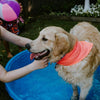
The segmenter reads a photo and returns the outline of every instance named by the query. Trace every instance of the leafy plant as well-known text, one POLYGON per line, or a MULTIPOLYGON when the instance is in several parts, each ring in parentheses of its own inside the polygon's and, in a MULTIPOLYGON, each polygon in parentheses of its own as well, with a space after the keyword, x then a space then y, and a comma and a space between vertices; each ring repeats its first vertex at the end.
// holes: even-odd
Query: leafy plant
POLYGON ((96 5, 92 4, 91 3, 90 8, 87 12, 84 12, 84 10, 83 5, 75 5, 74 8, 71 9, 71 15, 78 16, 83 16, 92 17, 90 16, 99 17, 100 15, 100 4, 94 4, 96 5))
POLYGON ((100 4, 100 0, 96 0, 98 1, 96 2, 100 4))

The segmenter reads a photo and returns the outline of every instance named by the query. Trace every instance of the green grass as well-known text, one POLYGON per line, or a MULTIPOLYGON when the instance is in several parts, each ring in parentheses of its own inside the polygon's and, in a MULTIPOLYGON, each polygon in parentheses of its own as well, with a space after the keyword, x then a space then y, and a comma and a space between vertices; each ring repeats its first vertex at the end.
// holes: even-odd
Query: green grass
MULTIPOLYGON (((41 31, 44 27, 51 26, 58 26, 63 28, 67 31, 68 31, 78 22, 70 21, 63 20, 53 19, 48 19, 50 20, 46 19, 40 19, 42 18, 36 20, 36 21, 29 23, 26 25, 25 26, 25 30, 23 31, 24 32, 19 35, 25 37, 35 40, 34 39, 38 37, 39 33, 39 31, 41 31)), ((4 47, 1 41, 0 48, 0 57, 1 61, 0 62, 4 67, 6 64, 10 59, 7 58, 7 55, 4 47)), ((5 89, 4 83, 0 82, 0 100, 12 100, 7 93, 5 89)), ((15 45, 10 43, 10 49, 13 55, 17 55, 15 54, 19 53, 18 48, 19 47, 15 45)), ((100 30, 100 23, 91 23, 94 25, 100 30)), ((23 50, 25 49, 24 47, 23 50)))

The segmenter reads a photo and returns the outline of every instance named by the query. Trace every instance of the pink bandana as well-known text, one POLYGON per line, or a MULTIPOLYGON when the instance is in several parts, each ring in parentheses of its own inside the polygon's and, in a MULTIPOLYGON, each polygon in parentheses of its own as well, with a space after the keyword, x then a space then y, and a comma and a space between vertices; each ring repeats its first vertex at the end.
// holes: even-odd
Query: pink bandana
POLYGON ((75 64, 79 62, 85 58, 89 53, 91 50, 93 46, 93 43, 91 43, 84 41, 77 41, 73 49, 73 50, 68 53, 59 61, 58 61, 57 65, 58 64, 66 66, 70 66, 75 64))

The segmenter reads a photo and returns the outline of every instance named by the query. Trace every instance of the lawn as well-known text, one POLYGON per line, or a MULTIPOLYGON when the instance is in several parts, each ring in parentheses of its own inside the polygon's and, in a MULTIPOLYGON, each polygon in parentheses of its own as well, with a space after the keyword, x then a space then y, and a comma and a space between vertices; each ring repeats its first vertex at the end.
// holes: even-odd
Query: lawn
MULTIPOLYGON (((41 31, 44 27, 51 26, 58 26, 63 28, 68 31, 78 22, 64 20, 56 19, 44 19, 40 18, 34 21, 32 21, 26 24, 25 27, 24 31, 19 35, 25 37, 32 39, 38 38, 36 37, 38 36, 40 29, 41 31)), ((4 67, 6 64, 10 59, 7 59, 6 51, 5 50, 3 44, 2 46, 2 42, 1 41, 0 48, 0 62, 4 67)), ((0 82, 0 100, 12 100, 9 96, 5 89, 5 87, 4 83, 0 82)), ((15 45, 10 43, 10 49, 13 55, 17 55, 15 54, 19 53, 18 46, 15 45)), ((100 23, 91 23, 94 25, 100 30, 100 23)), ((21 49, 23 50, 26 48, 21 49)))

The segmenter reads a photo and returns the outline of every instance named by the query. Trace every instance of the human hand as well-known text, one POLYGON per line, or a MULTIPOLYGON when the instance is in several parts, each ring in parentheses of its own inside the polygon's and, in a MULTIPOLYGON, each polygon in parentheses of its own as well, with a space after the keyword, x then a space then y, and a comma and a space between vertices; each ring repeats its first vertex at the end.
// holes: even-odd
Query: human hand
POLYGON ((21 3, 19 3, 20 7, 20 14, 23 10, 23 7, 21 3))
POLYGON ((19 0, 15 0, 19 3, 20 7, 20 14, 23 10, 23 7, 21 3, 20 4, 19 0))
POLYGON ((44 59, 38 60, 34 60, 33 65, 33 67, 36 69, 34 70, 39 69, 45 68, 48 64, 48 58, 46 57, 42 58, 44 59))

